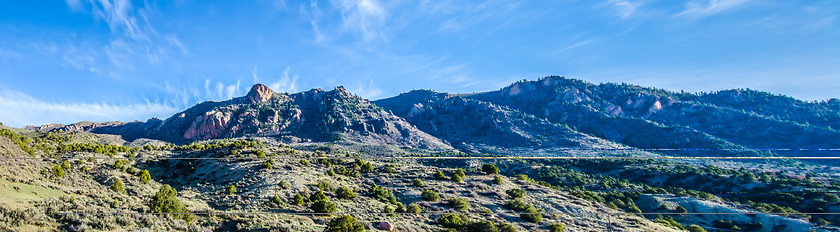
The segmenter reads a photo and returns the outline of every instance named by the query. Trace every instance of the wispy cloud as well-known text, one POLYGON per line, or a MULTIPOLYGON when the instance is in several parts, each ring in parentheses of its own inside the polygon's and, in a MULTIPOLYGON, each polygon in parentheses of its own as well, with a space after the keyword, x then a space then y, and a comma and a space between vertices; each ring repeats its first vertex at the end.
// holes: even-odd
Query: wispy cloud
MULTIPOLYGON (((297 74, 290 75, 290 68, 291 67, 287 66, 281 78, 278 80, 268 85, 271 89, 277 92, 294 92, 298 91, 297 84, 299 77, 297 74)), ((256 76, 256 72, 254 75, 256 76)))
POLYGON ((102 103, 63 103, 47 102, 39 100, 20 92, 12 91, 0 92, 0 121, 6 125, 17 127, 21 127, 29 125, 41 125, 51 123, 57 123, 66 124, 84 121, 125 121, 144 120, 154 117, 166 117, 178 111, 178 109, 169 105, 148 102, 140 104, 117 105, 102 103), (60 118, 55 116, 60 114, 60 118))
POLYGON ((751 0, 695 0, 690 2, 686 3, 685 10, 675 15, 678 16, 682 16, 695 17, 700 18, 709 16, 732 9, 740 6, 751 0))
POLYGON ((640 7, 643 4, 640 2, 632 2, 628 0, 608 0, 608 2, 607 3, 611 5, 613 9, 617 10, 617 15, 622 18, 625 19, 632 17, 636 11, 636 9, 640 7))
POLYGON ((377 38, 386 39, 381 31, 383 29, 387 15, 387 11, 375 0, 338 0, 332 2, 333 5, 338 7, 341 12, 341 16, 343 23, 343 27, 345 30, 354 31, 360 33, 365 41, 369 41, 377 38))

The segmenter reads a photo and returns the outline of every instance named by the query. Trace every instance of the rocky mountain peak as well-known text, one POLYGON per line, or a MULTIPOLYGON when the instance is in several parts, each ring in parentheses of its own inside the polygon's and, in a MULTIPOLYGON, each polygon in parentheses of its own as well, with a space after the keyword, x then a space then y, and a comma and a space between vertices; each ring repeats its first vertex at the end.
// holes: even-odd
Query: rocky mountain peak
POLYGON ((269 100, 273 97, 274 93, 275 92, 268 87, 262 84, 255 84, 250 90, 246 96, 247 99, 253 104, 261 103, 265 102, 269 100))

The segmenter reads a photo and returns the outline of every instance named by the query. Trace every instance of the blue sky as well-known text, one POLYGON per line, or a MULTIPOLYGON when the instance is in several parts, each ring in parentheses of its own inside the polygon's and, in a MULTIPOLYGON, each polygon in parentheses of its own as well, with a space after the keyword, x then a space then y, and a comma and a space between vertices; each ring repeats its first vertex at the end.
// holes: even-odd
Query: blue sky
POLYGON ((772 0, 636 0, 476 1, 454 0, 405 1, 360 0, 302 1, 285 0, 223 1, 176 0, 172 1, 68 0, 64 1, 3 1, 0 11, 0 122, 13 126, 89 121, 144 120, 153 117, 163 118, 204 100, 223 100, 243 95, 253 83, 265 83, 278 92, 296 92, 316 88, 331 89, 339 84, 364 98, 377 99, 420 88, 449 92, 466 92, 495 90, 516 81, 557 74, 593 82, 623 82, 668 89, 694 92, 738 88, 751 88, 789 95, 809 101, 840 97, 840 4, 834 0, 794 1, 772 0))

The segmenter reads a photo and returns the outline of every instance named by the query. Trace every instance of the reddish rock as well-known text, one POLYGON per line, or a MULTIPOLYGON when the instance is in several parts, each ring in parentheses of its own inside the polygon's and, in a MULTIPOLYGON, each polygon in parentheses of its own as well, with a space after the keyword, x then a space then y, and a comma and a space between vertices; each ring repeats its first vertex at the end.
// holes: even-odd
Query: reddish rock
POLYGON ((274 95, 274 91, 272 90, 268 87, 264 85, 260 84, 255 84, 257 85, 254 85, 246 96, 250 103, 254 104, 266 102, 271 99, 274 95))
POLYGON ((197 117, 184 134, 184 139, 206 139, 219 138, 227 127, 231 119, 231 114, 228 112, 211 111, 205 113, 205 114, 197 117))
POLYGON ((388 222, 380 222, 379 225, 380 228, 384 230, 390 231, 394 231, 394 226, 388 222))

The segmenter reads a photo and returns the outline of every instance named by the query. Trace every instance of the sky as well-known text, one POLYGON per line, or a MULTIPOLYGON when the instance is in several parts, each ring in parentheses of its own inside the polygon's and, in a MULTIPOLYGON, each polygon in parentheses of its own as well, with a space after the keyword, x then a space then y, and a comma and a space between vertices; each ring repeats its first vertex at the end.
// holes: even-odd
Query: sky
POLYGON ((431 0, 407 1, 359 0, 300 1, 286 0, 221 1, 176 0, 157 1, 103 0, 70 0, 62 1, 3 1, 0 5, 0 123, 17 127, 55 123, 67 124, 82 121, 142 121, 154 117, 164 119, 201 101, 224 100, 244 95, 254 83, 263 83, 278 92, 297 92, 317 88, 330 90, 339 85, 362 97, 375 100, 416 89, 430 89, 442 92, 461 93, 497 90, 516 81, 558 75, 595 83, 622 82, 677 91, 704 92, 737 88, 748 88, 772 92, 810 101, 840 98, 840 4, 835 0, 790 1, 784 0, 605 0, 503 1, 431 0))

